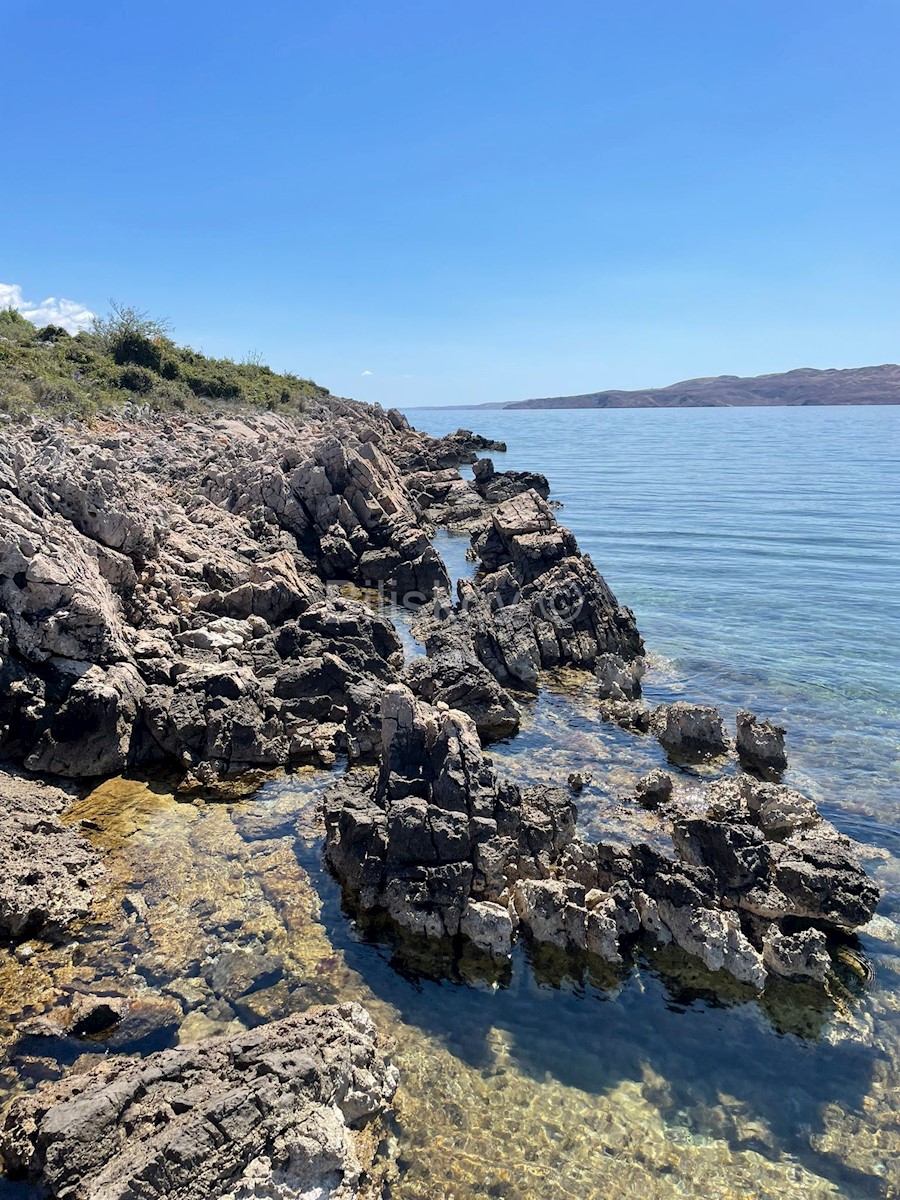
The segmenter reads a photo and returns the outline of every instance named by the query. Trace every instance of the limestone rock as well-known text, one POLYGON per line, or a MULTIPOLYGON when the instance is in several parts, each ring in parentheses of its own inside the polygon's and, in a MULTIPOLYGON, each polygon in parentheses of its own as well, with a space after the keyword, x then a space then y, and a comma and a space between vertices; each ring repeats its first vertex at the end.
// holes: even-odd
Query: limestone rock
POLYGON ((432 657, 415 659, 404 673, 404 681, 416 695, 432 704, 445 703, 450 707, 464 712, 472 718, 482 739, 486 741, 507 737, 515 733, 520 723, 520 711, 512 697, 501 687, 493 676, 474 655, 468 657, 461 651, 449 651, 432 657))
POLYGON ((723 755, 727 751, 728 743, 721 717, 715 708, 680 701, 673 704, 660 706, 653 715, 651 725, 662 746, 672 758, 685 760, 723 755))
POLYGON ((386 1113, 397 1084, 397 1071, 385 1062, 370 1018, 359 1005, 347 1004, 298 1014, 234 1037, 197 1042, 139 1059, 113 1058, 92 1070, 39 1086, 33 1094, 17 1099, 8 1111, 0 1138, 0 1149, 8 1170, 34 1183, 59 1200, 121 1200, 138 1195, 149 1200, 202 1200, 227 1194, 273 1195, 290 1186, 296 1194, 323 1194, 346 1200, 358 1195, 368 1163, 359 1158, 364 1144, 353 1132, 386 1113))
POLYGON ((71 802, 71 797, 61 790, 6 771, 0 771, 0 842, 4 848, 0 860, 0 937, 19 939, 41 932, 59 930, 88 913, 92 897, 92 890, 100 872, 97 855, 75 829, 62 823, 59 816, 71 802))

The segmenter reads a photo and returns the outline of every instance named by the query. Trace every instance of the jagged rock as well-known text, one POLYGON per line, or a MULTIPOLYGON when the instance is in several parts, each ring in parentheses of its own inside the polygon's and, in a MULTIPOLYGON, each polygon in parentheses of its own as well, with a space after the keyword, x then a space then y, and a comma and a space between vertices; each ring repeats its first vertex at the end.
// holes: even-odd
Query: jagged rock
POLYGON ((756 781, 747 778, 741 781, 740 792, 751 818, 769 839, 782 838, 797 830, 812 828, 821 823, 821 817, 815 804, 807 797, 782 785, 756 781))
POLYGON ((470 900, 460 920, 460 933, 480 950, 498 957, 506 957, 511 953, 514 931, 513 921, 507 908, 493 902, 470 900))
POLYGON ((774 925, 768 929, 763 941, 763 960, 767 968, 774 974, 784 978, 810 980, 822 984, 827 976, 831 963, 827 948, 827 940, 822 930, 808 929, 792 934, 784 934, 774 925))
POLYGON ((4 1119, 0 1148, 8 1171, 39 1186, 57 1200, 120 1200, 139 1195, 147 1200, 201 1200, 224 1195, 322 1194, 342 1200, 358 1195, 367 1166, 363 1143, 353 1132, 386 1113, 397 1084, 397 1072, 385 1062, 370 1018, 359 1005, 346 1004, 295 1015, 232 1038, 212 1039, 161 1052, 144 1059, 114 1058, 91 1070, 39 1086, 34 1093, 15 1100, 4 1119))
POLYGON ((728 747, 725 731, 720 715, 715 708, 680 701, 670 705, 662 705, 654 711, 651 721, 651 726, 664 749, 672 758, 689 760, 698 757, 714 757, 724 754, 728 747))
POLYGON ((786 917, 817 921, 841 930, 850 931, 866 923, 874 913, 880 898, 879 889, 868 877, 854 853, 849 841, 825 822, 813 828, 797 831, 782 842, 769 842, 772 858, 772 867, 768 888, 755 887, 741 897, 740 904, 750 912, 777 920, 786 917))
POLYGON ((445 703, 450 707, 464 712, 473 719, 479 734, 484 741, 512 736, 519 727, 521 716, 519 709, 512 697, 500 686, 492 674, 473 656, 467 657, 460 651, 449 651, 432 657, 414 659, 404 674, 404 681, 414 694, 432 704, 445 703))
POLYGON ((139 720, 147 686, 132 663, 119 663, 106 667, 65 660, 54 660, 47 666, 52 666, 58 684, 65 689, 65 699, 51 715, 25 764, 30 770, 72 778, 108 775, 125 770, 137 761, 141 748, 139 720))
POLYGON ((104 664, 127 657, 122 611, 109 585, 103 577, 96 554, 85 540, 58 516, 37 517, 19 498, 0 488, 0 608, 8 617, 10 647, 27 663, 40 664, 52 656, 104 664))
POLYGON ((646 672, 646 661, 642 658, 637 658, 627 661, 617 654, 607 654, 599 655, 596 662, 595 669, 601 699, 617 701, 633 701, 639 699, 641 694, 641 680, 646 672))
POLYGON ((758 721, 755 715, 745 710, 737 712, 736 725, 736 749, 742 764, 753 770, 778 776, 787 768, 787 760, 784 748, 785 729, 768 721, 758 721))
POLYGON ((695 818, 675 822, 673 828, 673 841, 682 858, 687 862, 710 870, 721 893, 743 890, 757 884, 771 866, 771 852, 761 831, 749 824, 695 818))
POLYGON ((491 459, 483 458, 476 461, 473 466, 473 475, 476 492, 489 504, 494 505, 502 503, 521 493, 533 490, 545 500, 550 496, 550 486, 545 476, 537 472, 523 471, 509 471, 497 472, 491 459))
POLYGON ((382 711, 383 746, 380 772, 351 772, 325 796, 326 857, 352 899, 364 909, 382 909, 402 928, 434 937, 456 936, 471 901, 496 901, 512 878, 545 875, 574 832, 574 809, 564 792, 551 789, 519 789, 510 784, 500 785, 492 768, 484 760, 474 722, 463 713, 418 702, 409 690, 398 684, 385 690, 382 711))
POLYGON ((671 775, 659 769, 654 769, 638 780, 635 789, 636 797, 642 806, 649 809, 654 809, 666 804, 671 800, 673 792, 673 781, 671 775))
POLYGON ((100 872, 97 855, 75 829, 62 823, 60 815, 73 799, 62 790, 0 770, 0 842, 4 848, 0 860, 0 937, 20 939, 42 932, 62 929, 89 912, 93 888, 100 872))

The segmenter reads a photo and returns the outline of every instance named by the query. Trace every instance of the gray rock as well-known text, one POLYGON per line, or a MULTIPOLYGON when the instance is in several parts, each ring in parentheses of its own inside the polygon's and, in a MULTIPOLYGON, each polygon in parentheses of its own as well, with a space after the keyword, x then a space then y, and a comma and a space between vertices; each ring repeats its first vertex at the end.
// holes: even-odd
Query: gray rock
POLYGON ((724 755, 729 747, 721 717, 715 708, 680 701, 673 704, 660 706, 652 715, 651 726, 662 746, 672 758, 686 760, 724 755))
POLYGON ((295 1015, 232 1038, 206 1040, 139 1059, 113 1058, 92 1070, 39 1086, 34 1093, 17 1099, 8 1110, 0 1137, 0 1149, 7 1168, 59 1200, 119 1200, 139 1195, 146 1200, 201 1200, 228 1194, 312 1194, 314 1190, 345 1200, 358 1195, 372 1157, 354 1131, 386 1113, 397 1084, 397 1073, 383 1058, 370 1017, 358 1005, 346 1004, 295 1015))
POLYGON ((0 769, 0 842, 4 848, 0 860, 0 937, 22 939, 38 933, 61 930, 88 913, 92 899, 92 891, 100 874, 99 860, 91 847, 75 828, 62 823, 60 815, 73 799, 61 790, 0 769))
POLYGON ((636 797, 642 806, 649 809, 654 809, 666 804, 671 800, 673 793, 673 781, 671 775, 657 768, 651 771, 639 779, 635 788, 636 797))
POLYGON ((772 974, 788 979, 809 980, 819 983, 824 983, 830 969, 831 963, 827 948, 827 940, 822 930, 808 929, 792 934, 785 934, 773 925, 768 929, 763 942, 763 961, 772 974))
POLYGON ((627 661, 617 654, 604 653, 597 658, 595 669, 601 699, 618 701, 629 700, 637 700, 641 694, 641 680, 646 672, 646 661, 642 658, 637 658, 627 661))

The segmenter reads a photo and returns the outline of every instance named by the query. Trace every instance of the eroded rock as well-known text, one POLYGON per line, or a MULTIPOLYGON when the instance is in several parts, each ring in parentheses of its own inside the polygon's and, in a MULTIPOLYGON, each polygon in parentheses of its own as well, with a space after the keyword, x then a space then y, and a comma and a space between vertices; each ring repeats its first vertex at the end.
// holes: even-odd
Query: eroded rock
POLYGON ((13 1102, 0 1133, 0 1149, 8 1172, 38 1185, 57 1200, 125 1200, 138 1195, 149 1200, 208 1200, 209 1196, 294 1194, 325 1195, 346 1200, 358 1194, 373 1155, 357 1132, 387 1111, 397 1085, 397 1071, 384 1060, 371 1019, 359 1005, 347 1004, 297 1014, 235 1037, 202 1041, 139 1059, 115 1058, 83 1074, 72 1074, 13 1102))

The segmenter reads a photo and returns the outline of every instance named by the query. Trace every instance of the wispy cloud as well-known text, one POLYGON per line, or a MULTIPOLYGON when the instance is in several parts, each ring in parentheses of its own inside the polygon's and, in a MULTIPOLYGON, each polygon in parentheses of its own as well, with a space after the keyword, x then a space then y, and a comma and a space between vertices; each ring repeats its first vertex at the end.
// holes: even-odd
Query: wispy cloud
POLYGON ((364 370, 361 374, 364 378, 366 376, 370 376, 374 373, 372 371, 367 369, 368 370, 364 370))
POLYGON ((49 297, 39 302, 25 300, 20 285, 0 283, 0 309, 14 308, 30 321, 39 326, 50 324, 59 325, 71 333, 75 333, 89 326, 95 314, 78 302, 63 298, 49 297))

